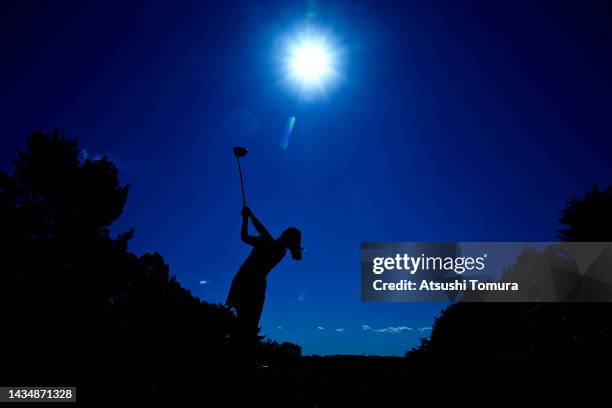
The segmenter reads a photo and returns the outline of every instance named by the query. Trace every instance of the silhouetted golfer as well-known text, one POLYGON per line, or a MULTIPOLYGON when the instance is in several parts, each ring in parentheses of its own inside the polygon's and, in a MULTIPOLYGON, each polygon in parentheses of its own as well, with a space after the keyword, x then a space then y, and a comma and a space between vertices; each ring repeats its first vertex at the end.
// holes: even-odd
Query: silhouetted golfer
POLYGON ((255 344, 259 327, 259 323, 265 299, 266 283, 266 278, 268 274, 284 257, 288 248, 293 259, 302 260, 301 231, 293 227, 287 228, 276 240, 252 213, 248 206, 243 206, 242 214, 241 240, 254 248, 240 268, 234 278, 225 305, 235 308, 238 320, 238 331, 236 335, 238 341, 247 350, 255 344), (249 217, 260 236, 253 236, 248 234, 248 223, 249 217))

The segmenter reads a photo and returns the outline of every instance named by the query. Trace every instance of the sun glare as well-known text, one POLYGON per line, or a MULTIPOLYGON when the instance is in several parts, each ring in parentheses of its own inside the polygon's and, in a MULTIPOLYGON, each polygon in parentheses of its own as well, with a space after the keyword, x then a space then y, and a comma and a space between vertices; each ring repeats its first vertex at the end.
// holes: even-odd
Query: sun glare
POLYGON ((332 73, 332 62, 330 52, 326 48, 324 44, 305 40, 301 43, 295 44, 290 55, 290 74, 296 79, 307 85, 315 84, 325 80, 326 77, 332 73))
POLYGON ((314 93, 322 93, 338 76, 338 53, 337 49, 331 41, 329 36, 309 30, 304 30, 300 33, 288 38, 285 44, 284 56, 286 75, 286 80, 304 96, 312 95, 314 93))

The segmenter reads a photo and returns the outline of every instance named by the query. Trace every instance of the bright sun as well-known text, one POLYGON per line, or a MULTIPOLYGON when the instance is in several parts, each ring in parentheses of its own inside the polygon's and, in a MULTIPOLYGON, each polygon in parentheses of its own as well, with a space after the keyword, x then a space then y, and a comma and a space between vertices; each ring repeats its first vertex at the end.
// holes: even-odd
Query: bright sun
POLYGON ((324 31, 308 27, 297 31, 291 36, 285 37, 283 56, 286 73, 285 79, 287 83, 298 89, 301 96, 308 98, 325 92, 326 88, 338 78, 339 53, 337 47, 329 34, 324 31))
POLYGON ((326 48, 325 44, 319 41, 305 39, 300 42, 293 45, 290 51, 289 62, 290 75, 295 79, 301 82, 305 85, 314 85, 322 83, 327 77, 333 73, 333 65, 331 52, 326 48))

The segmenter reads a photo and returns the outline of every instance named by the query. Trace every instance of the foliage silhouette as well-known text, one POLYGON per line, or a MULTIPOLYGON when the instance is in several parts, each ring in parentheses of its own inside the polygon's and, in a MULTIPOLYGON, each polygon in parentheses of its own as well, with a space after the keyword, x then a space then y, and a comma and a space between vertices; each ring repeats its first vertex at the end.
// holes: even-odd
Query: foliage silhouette
POLYGON ((28 137, 26 150, 19 152, 12 176, 0 172, 0 246, 2 250, 0 277, 0 308, 10 322, 0 344, 6 356, 0 375, 2 385, 77 385, 80 400, 110 398, 156 399, 197 394, 198 399, 210 402, 228 399, 223 384, 229 385, 239 364, 225 339, 235 324, 235 317, 226 307, 202 302, 179 284, 160 254, 151 252, 138 256, 127 249, 134 230, 111 237, 109 227, 121 214, 128 195, 128 187, 120 184, 117 167, 106 157, 96 160, 80 158, 77 140, 68 138, 57 132, 36 131, 28 137), (222 384, 210 388, 202 395, 203 384, 222 384), (106 395, 97 394, 104 388, 106 395))
POLYGON ((608 186, 605 190, 601 191, 597 184, 581 198, 571 197, 564 208, 559 221, 565 227, 558 231, 558 237, 561 241, 574 242, 608 242, 612 241, 612 186, 608 186))
MULTIPOLYGON (((489 390, 498 390, 501 385, 498 381, 511 381, 515 389, 530 390, 534 392, 550 390, 549 386, 562 387, 566 391, 592 392, 602 387, 602 378, 594 367, 608 367, 612 360, 612 309, 610 303, 468 303, 458 302, 446 308, 436 320, 429 339, 422 339, 420 347, 413 349, 406 354, 409 360, 434 367, 442 361, 446 364, 465 364, 469 373, 484 372, 492 380, 489 390)), ((563 226, 558 235, 563 241, 586 242, 612 242, 612 186, 602 192, 596 185, 580 199, 571 197, 563 210, 560 221, 563 226)), ((551 251, 539 252, 528 248, 519 257, 516 264, 505 273, 507 277, 526 279, 522 274, 522 265, 552 256, 551 251)))

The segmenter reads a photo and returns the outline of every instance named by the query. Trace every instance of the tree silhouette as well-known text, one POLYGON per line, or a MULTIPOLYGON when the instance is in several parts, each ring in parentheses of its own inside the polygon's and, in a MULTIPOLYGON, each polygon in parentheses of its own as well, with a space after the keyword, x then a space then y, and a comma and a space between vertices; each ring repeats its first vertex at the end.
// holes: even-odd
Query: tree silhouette
POLYGON ((608 186, 605 190, 601 191, 599 187, 595 184, 581 199, 574 197, 568 200, 566 206, 562 211, 560 222, 565 227, 558 231, 557 237, 562 241, 573 242, 612 242, 612 186, 608 186))
POLYGON ((121 214, 128 195, 128 187, 120 184, 117 167, 107 158, 81 160, 76 139, 67 138, 56 131, 50 132, 36 131, 27 138, 27 149, 18 153, 12 176, 0 172, 0 245, 2 252, 0 275, 0 308, 10 322, 0 344, 6 356, 0 376, 1 384, 74 384, 80 386, 81 395, 91 393, 103 385, 116 394, 129 397, 157 396, 174 391, 194 389, 188 386, 222 376, 228 353, 224 340, 234 321, 233 315, 224 307, 202 302, 179 284, 160 255, 156 253, 138 256, 127 249, 133 230, 111 237, 109 227, 121 214))
MULTIPOLYGON (((510 381, 515 389, 531 389, 548 386, 570 390, 593 390, 601 384, 602 378, 591 368, 598 365, 607 367, 612 361, 612 311, 610 303, 474 303, 458 302, 448 307, 436 318, 430 338, 422 340, 421 345, 406 354, 409 360, 421 364, 429 364, 439 369, 441 364, 462 366, 468 372, 485 371, 492 382, 487 384, 497 390, 501 385, 495 381, 510 381)), ((603 242, 612 241, 612 186, 602 192, 596 185, 580 199, 571 197, 562 211, 560 221, 563 226, 558 235, 562 241, 603 242)), ((529 281, 529 277, 522 274, 523 264, 542 261, 548 266, 548 259, 554 255, 553 248, 540 252, 528 248, 518 258, 516 264, 506 271, 505 276, 529 281)))

